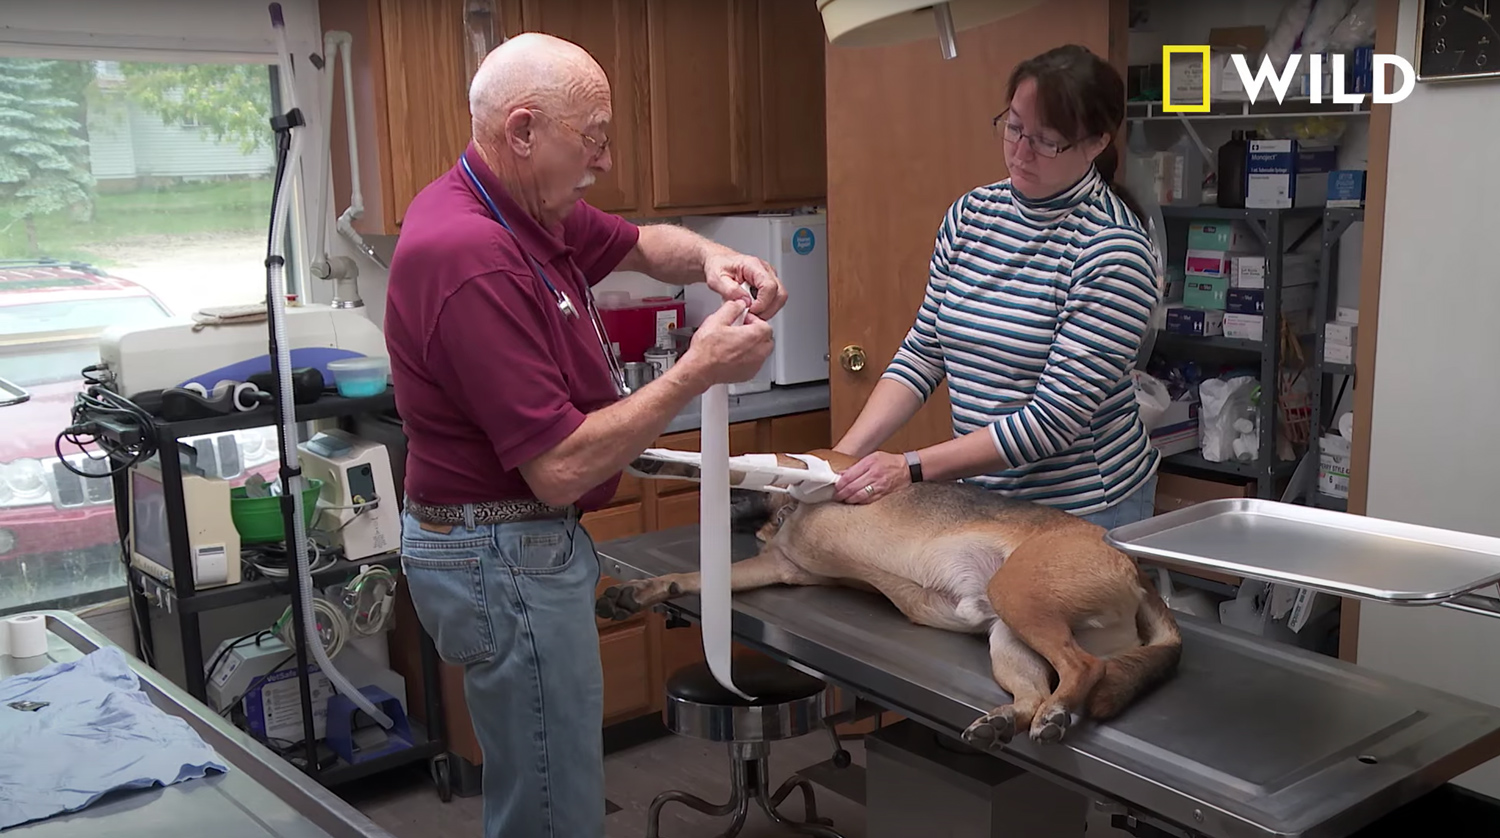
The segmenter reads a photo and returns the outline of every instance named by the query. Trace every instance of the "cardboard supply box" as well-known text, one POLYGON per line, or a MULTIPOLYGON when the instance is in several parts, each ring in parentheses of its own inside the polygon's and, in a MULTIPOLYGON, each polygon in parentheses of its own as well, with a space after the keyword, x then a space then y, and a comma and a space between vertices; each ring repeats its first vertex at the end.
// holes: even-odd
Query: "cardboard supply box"
POLYGON ((1173 305, 1166 309, 1166 331, 1177 334, 1200 337, 1222 336, 1225 313, 1219 310, 1194 309, 1185 306, 1173 305))
POLYGON ((1226 309, 1227 297, 1229 290, 1229 280, 1227 276, 1221 277, 1189 276, 1186 282, 1182 303, 1188 308, 1222 311, 1226 309))
POLYGON ((1323 355, 1325 363, 1344 364, 1353 364, 1354 351, 1351 345, 1325 342, 1323 355))
POLYGON ((1245 207, 1250 208, 1290 208, 1294 205, 1296 182, 1297 140, 1250 140, 1247 161, 1247 182, 1245 207))
POLYGON ((1343 324, 1358 326, 1359 308, 1340 306, 1336 308, 1335 322, 1343 324))
POLYGON ((1184 272, 1189 278, 1202 277, 1229 277, 1233 263, 1230 254, 1217 250, 1202 250, 1190 249, 1185 253, 1184 264, 1184 272))
POLYGON ((1325 324, 1325 342, 1331 344, 1340 344, 1353 347, 1356 343, 1357 325, 1335 322, 1325 324))
POLYGON ((1367 174, 1365 170, 1337 170, 1329 173, 1327 177, 1326 205, 1331 208, 1339 207, 1356 208, 1364 206, 1366 194, 1366 178, 1367 174))
POLYGON ((1347 498, 1349 491, 1349 480, 1352 457, 1352 449, 1349 440, 1337 434, 1325 434, 1319 441, 1319 460, 1318 491, 1325 495, 1338 498, 1347 498))
MULTIPOLYGON (((1239 53, 1248 56, 1258 56, 1265 46, 1268 36, 1265 26, 1215 27, 1209 30, 1207 44, 1210 48, 1208 85, 1212 92, 1211 101, 1248 101, 1248 95, 1232 63, 1232 54, 1239 53)), ((1203 60, 1198 54, 1174 53, 1171 59, 1167 93, 1172 104, 1202 104, 1204 97, 1203 60)), ((1264 100, 1268 95, 1264 86, 1260 94, 1264 100)))
POLYGON ((1187 251, 1218 251, 1231 254, 1254 253, 1261 250, 1261 242, 1247 224, 1237 221, 1194 221, 1189 225, 1187 247, 1187 251))
POLYGON ((1264 332, 1264 316, 1259 314, 1225 313, 1223 329, 1225 337, 1239 339, 1257 341, 1263 340, 1264 332))
MULTIPOLYGON (((1268 269, 1266 256, 1235 255, 1231 257, 1230 273, 1230 287, 1260 289, 1265 287, 1268 269)), ((1318 258, 1311 254, 1289 253, 1283 255, 1281 263, 1281 284, 1284 290, 1293 286, 1314 285, 1318 280, 1318 258)))
POLYGON ((1247 161, 1246 208, 1280 208, 1321 206, 1327 203, 1329 174, 1337 170, 1338 147, 1323 145, 1301 145, 1296 139, 1250 140, 1247 161))
POLYGON ((1199 447, 1199 416, 1200 402, 1196 400, 1171 401, 1159 424, 1150 432, 1150 439, 1153 446, 1164 456, 1197 451, 1199 447))
MULTIPOLYGON (((1265 311, 1265 288, 1237 288, 1231 287, 1226 294, 1225 310, 1229 313, 1263 315, 1265 311)), ((1306 311, 1313 309, 1316 289, 1315 285, 1299 285, 1282 288, 1280 294, 1280 310, 1284 313, 1306 311)))
POLYGON ((1159 471, 1154 506, 1157 515, 1213 500, 1255 497, 1255 482, 1241 484, 1190 477, 1178 474, 1159 471))
POLYGON ((1315 146, 1298 144, 1296 156, 1295 183, 1293 207, 1325 206, 1328 198, 1328 186, 1330 175, 1338 169, 1338 150, 1336 146, 1315 146))

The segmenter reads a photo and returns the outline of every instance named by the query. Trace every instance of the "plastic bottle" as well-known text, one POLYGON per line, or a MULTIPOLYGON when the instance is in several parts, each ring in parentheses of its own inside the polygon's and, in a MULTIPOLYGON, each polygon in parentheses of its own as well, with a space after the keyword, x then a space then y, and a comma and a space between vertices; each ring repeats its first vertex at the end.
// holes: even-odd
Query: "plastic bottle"
POLYGON ((1233 130, 1231 139, 1220 147, 1217 152, 1218 160, 1217 181, 1218 185, 1217 206, 1227 208, 1244 208, 1246 201, 1247 161, 1248 147, 1244 130, 1233 130))

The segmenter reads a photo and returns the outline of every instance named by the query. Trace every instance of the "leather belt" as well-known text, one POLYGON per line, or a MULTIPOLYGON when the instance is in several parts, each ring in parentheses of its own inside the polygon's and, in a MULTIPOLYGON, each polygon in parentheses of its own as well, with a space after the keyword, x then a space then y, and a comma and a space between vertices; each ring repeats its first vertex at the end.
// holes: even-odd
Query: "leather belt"
MULTIPOLYGON (((573 512, 573 507, 555 507, 536 500, 508 500, 472 503, 474 525, 482 525, 564 518, 573 512)), ((466 523, 466 505, 460 504, 447 505, 429 504, 408 500, 405 506, 406 510, 420 521, 428 523, 461 525, 466 523)))

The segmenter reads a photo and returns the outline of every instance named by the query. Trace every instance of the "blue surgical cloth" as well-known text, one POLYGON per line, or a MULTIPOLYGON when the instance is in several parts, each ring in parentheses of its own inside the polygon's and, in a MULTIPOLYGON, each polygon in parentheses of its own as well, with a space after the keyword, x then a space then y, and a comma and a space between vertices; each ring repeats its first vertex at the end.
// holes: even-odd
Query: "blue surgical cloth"
POLYGON ((227 772, 217 755, 186 722, 157 708, 145 693, 122 652, 106 646, 75 661, 54 664, 37 671, 0 681, 0 829, 86 808, 108 792, 162 786, 206 776, 210 771, 227 772), (17 710, 9 705, 20 701, 48 702, 38 710, 17 710))

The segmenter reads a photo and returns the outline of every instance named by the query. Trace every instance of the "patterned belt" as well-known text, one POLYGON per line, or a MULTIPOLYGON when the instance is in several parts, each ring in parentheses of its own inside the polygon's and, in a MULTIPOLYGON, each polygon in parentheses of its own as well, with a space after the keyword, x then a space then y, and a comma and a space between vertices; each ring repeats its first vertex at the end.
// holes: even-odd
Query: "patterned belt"
MULTIPOLYGON (((536 500, 508 500, 473 503, 473 522, 477 525, 483 525, 560 518, 565 518, 573 511, 573 507, 555 507, 536 500)), ((408 500, 405 506, 406 510, 420 521, 436 524, 462 524, 466 523, 465 504, 446 505, 429 504, 408 500)))

